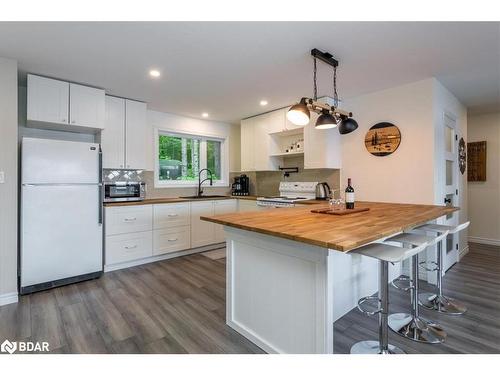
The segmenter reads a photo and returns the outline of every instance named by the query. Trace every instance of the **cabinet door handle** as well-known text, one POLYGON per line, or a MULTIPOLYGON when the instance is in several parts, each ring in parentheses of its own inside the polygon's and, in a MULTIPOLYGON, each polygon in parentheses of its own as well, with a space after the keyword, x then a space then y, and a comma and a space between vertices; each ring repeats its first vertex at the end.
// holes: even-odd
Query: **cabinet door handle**
POLYGON ((125 223, 126 222, 129 222, 136 221, 136 217, 131 217, 133 218, 124 218, 125 223))
POLYGON ((66 119, 62 119, 62 122, 67 122, 66 119))
POLYGON ((130 246, 124 246, 124 248, 128 250, 131 249, 137 248, 137 245, 132 245, 130 246))
POLYGON ((168 214, 168 217, 176 217, 179 215, 177 214, 168 214))
POLYGON ((169 239, 166 241, 170 242, 174 242, 178 240, 178 238, 174 238, 176 239, 169 239))

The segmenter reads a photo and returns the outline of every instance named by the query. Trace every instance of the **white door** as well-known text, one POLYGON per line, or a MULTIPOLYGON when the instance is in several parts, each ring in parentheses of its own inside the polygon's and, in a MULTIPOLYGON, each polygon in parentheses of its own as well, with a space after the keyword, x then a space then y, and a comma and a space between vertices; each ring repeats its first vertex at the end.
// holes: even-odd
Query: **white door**
POLYGON ((125 105, 126 112, 125 119, 125 134, 126 144, 125 148, 126 152, 126 168, 131 169, 147 169, 147 142, 152 140, 147 139, 148 134, 146 117, 147 115, 147 107, 146 103, 139 102, 130 100, 126 100, 125 105))
POLYGON ((104 90, 76 84, 70 83, 70 125, 87 127, 100 129, 104 128, 105 118, 105 92, 104 90))
POLYGON ((204 201, 202 202, 191 202, 191 247, 194 248, 216 243, 215 238, 215 224, 205 221, 200 220, 200 216, 214 216, 214 206, 213 201, 204 201))
POLYGON ((99 144, 44 139, 30 138, 25 137, 22 141, 22 184, 69 184, 73 183, 88 184, 99 184, 99 144))
POLYGON ((101 132, 101 145, 103 156, 103 168, 118 169, 125 168, 125 99, 110 96, 106 96, 105 103, 106 113, 106 117, 104 129, 101 132))
MULTIPOLYGON (((442 183, 443 200, 440 204, 455 206, 459 206, 459 198, 458 183, 459 169, 457 156, 458 148, 457 119, 452 115, 446 112, 443 116, 443 157, 442 175, 441 179, 442 183)), ((443 273, 458 261, 458 234, 451 234, 447 238, 443 243, 442 255, 443 253, 443 273)), ((441 219, 443 224, 454 226, 458 224, 458 212, 454 212, 441 219)))
POLYGON ((28 74, 27 81, 27 121, 34 121, 47 122, 61 124, 68 124, 69 120, 69 83, 53 79, 28 74))
POLYGON ((22 186, 21 231, 21 283, 23 287, 85 274, 101 271, 103 258, 102 247, 102 226, 99 213, 100 207, 99 187, 95 185, 66 185, 60 186, 48 185, 22 186))
MULTIPOLYGON (((218 200, 214 201, 214 215, 219 215, 229 213, 234 213, 238 211, 237 202, 235 199, 231 199, 227 200, 218 200)), ((225 236, 224 229, 223 225, 215 224, 215 239, 216 243, 220 243, 225 241, 225 236)))

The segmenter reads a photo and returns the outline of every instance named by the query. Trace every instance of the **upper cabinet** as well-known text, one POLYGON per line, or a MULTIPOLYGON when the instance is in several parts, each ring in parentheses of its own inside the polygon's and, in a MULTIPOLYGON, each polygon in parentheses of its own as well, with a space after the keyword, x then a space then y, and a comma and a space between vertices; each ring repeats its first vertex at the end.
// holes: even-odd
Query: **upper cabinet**
POLYGON ((29 74, 27 78, 27 121, 46 122, 58 124, 68 124, 69 120, 69 83, 57 80, 33 75, 29 74))
POLYGON ((294 125, 286 119, 286 113, 289 108, 284 108, 246 119, 241 121, 241 171, 263 171, 278 170, 280 165, 285 165, 284 158, 293 157, 295 161, 290 161, 287 166, 295 163, 300 164, 295 158, 303 158, 303 168, 308 169, 318 169, 322 168, 341 169, 341 137, 336 128, 324 130, 316 129, 314 125, 318 115, 312 112, 310 123, 304 127, 294 125), (292 143, 301 144, 303 139, 303 148, 297 151, 296 147, 291 153, 286 151, 292 143))
POLYGON ((149 169, 147 163, 147 147, 148 136, 146 116, 147 112, 147 108, 146 103, 120 98, 110 96, 106 96, 105 105, 106 119, 104 128, 101 133, 101 145, 103 153, 103 167, 114 169, 149 169))
POLYGON ((105 102, 105 94, 104 90, 39 76, 29 74, 27 81, 27 125, 57 130, 62 130, 80 132, 95 132, 104 127, 105 115, 104 100, 105 102))
POLYGON ((88 127, 101 129, 104 128, 105 116, 105 94, 104 90, 70 83, 70 125, 88 127))
POLYGON ((146 103, 129 100, 125 100, 125 134, 126 141, 125 145, 126 153, 126 168, 135 169, 147 169, 147 159, 146 150, 148 150, 147 141, 151 142, 154 140, 148 138, 147 123, 146 119, 147 115, 147 107, 146 103))

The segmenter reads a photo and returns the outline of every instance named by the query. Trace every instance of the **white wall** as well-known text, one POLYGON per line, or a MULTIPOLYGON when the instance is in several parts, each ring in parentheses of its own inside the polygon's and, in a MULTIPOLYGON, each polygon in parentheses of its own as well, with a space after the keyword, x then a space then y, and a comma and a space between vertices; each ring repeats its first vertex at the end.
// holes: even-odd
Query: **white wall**
POLYGON ((18 146, 17 139, 18 135, 17 106, 17 62, 9 59, 0 58, 0 171, 5 172, 5 183, 0 184, 0 305, 17 301, 17 260, 18 246, 17 242, 18 204, 17 198, 18 194, 18 146))
POLYGON ((500 112, 494 113, 471 115, 468 118, 468 142, 487 141, 486 182, 468 182, 468 195, 469 217, 471 221, 469 232, 469 239, 473 242, 479 242, 500 245, 500 137, 500 112))
POLYGON ((354 113, 353 117, 360 126, 355 132, 342 136, 342 155, 343 167, 341 173, 341 186, 345 188, 347 178, 351 177, 356 193, 356 200, 430 204, 434 204, 434 131, 432 103, 433 78, 345 100, 342 107, 354 113), (367 151, 364 144, 364 137, 371 126, 384 121, 391 122, 400 128, 402 138, 400 146, 393 154, 382 157, 374 156, 367 151))

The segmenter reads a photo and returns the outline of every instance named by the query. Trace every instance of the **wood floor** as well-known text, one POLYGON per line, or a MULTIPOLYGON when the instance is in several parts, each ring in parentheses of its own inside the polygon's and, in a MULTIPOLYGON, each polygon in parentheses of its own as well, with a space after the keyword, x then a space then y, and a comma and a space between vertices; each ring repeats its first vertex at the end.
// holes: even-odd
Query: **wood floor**
MULTIPOLYGON (((49 341, 51 353, 263 353, 260 349, 225 325, 225 259, 214 260, 200 254, 196 254, 104 274, 102 278, 21 297, 19 303, 0 307, 0 343, 5 340, 49 341)), ((422 311, 425 317, 438 321, 447 329, 449 336, 444 345, 431 345, 415 343, 402 339, 391 333, 390 340, 409 353, 500 353, 500 248, 482 245, 472 244, 468 255, 448 272, 445 278, 445 291, 451 296, 459 298, 469 306, 468 314, 459 317, 441 316, 434 312, 422 311)), ((377 319, 366 317, 355 309, 335 323, 335 351, 347 354, 351 345, 357 341, 377 338, 377 319)), ((391 312, 408 311, 409 296, 391 288, 391 312)))
MULTIPOLYGON (((390 331, 389 336, 389 342, 401 348, 407 353, 413 354, 424 353, 439 353, 443 354, 460 353, 500 353, 500 247, 470 243, 470 251, 461 261, 453 266, 445 275, 443 283, 445 295, 459 299, 467 305, 468 310, 464 316, 450 316, 420 308, 421 316, 441 324, 448 334, 445 343, 436 345, 415 342, 402 338, 390 331)), ((378 321, 376 317, 366 317, 355 308, 336 322, 334 326, 334 350, 338 353, 349 353, 351 346, 358 341, 367 340, 378 340, 378 321)), ((409 312, 409 292, 398 291, 390 287, 390 313, 409 312)), ((427 283, 421 282, 420 286, 422 290, 434 290, 427 283)))

